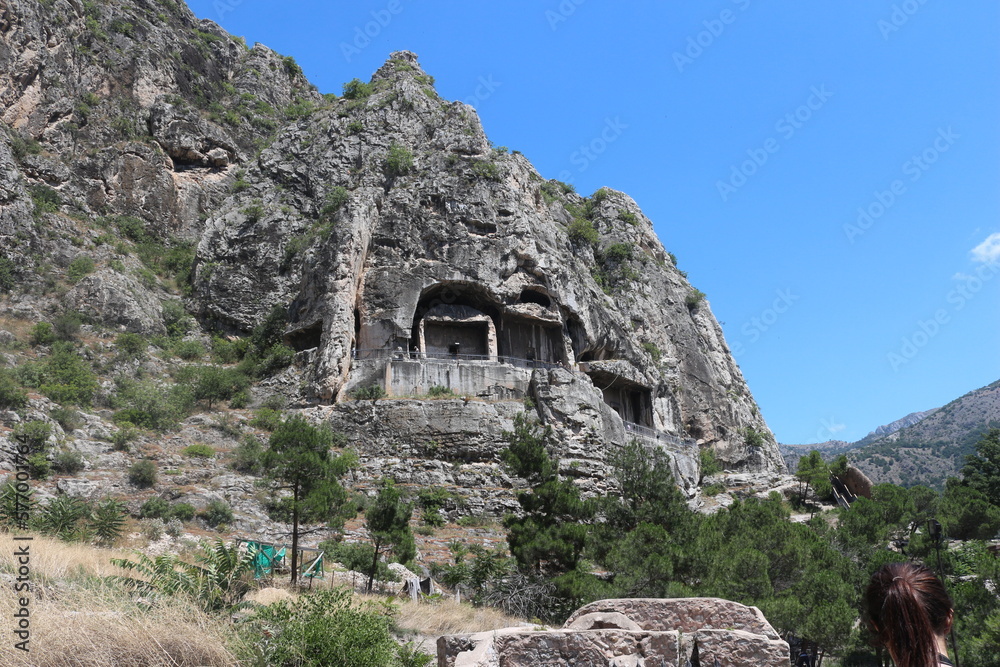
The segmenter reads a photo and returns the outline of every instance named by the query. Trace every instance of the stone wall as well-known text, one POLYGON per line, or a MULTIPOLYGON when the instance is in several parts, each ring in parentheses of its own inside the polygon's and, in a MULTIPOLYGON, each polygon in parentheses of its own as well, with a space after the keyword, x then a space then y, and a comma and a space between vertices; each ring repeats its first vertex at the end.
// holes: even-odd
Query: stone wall
POLYGON ((512 628, 469 635, 448 635, 438 639, 438 667, 560 667, 564 666, 653 667, 713 667, 716 663, 722 667, 788 667, 790 650, 757 608, 715 598, 684 598, 680 599, 626 599, 595 602, 578 610, 561 629, 512 628))

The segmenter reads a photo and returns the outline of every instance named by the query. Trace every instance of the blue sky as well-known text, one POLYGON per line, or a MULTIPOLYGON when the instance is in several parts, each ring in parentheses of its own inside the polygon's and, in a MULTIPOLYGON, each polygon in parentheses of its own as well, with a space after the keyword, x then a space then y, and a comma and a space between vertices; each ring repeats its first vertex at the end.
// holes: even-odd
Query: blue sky
POLYGON ((584 195, 606 185, 635 197, 694 285, 705 292, 768 423, 781 443, 856 440, 880 424, 939 405, 999 378, 1000 168, 1000 6, 993 0, 844 0, 836 3, 748 0, 608 3, 595 0, 507 0, 495 3, 428 0, 331 1, 197 0, 188 3, 199 18, 213 19, 230 32, 294 57, 321 91, 339 93, 343 82, 358 77, 367 80, 393 50, 414 50, 442 96, 474 104, 492 141, 522 151, 546 177, 570 181, 584 195))

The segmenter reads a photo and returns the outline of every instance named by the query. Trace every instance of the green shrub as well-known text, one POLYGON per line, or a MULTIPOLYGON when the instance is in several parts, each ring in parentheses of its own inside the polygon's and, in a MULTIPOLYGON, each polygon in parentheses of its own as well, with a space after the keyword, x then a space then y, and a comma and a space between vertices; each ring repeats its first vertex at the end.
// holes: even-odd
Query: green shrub
POLYGON ((162 316, 169 338, 179 338, 187 334, 193 324, 192 318, 188 316, 181 303, 175 300, 167 300, 162 302, 162 316))
POLYGON ((200 342, 196 340, 179 340, 172 347, 172 352, 181 359, 189 361, 202 358, 206 353, 204 345, 200 342))
POLYGON ((111 441, 113 445, 113 449, 116 451, 128 452, 130 448, 130 443, 138 437, 138 429, 129 422, 125 421, 120 423, 118 429, 111 437, 111 441))
POLYGON ((141 359, 145 354, 148 343, 145 337, 139 334, 133 333, 122 333, 117 336, 115 340, 115 346, 120 357, 126 359, 141 359))
POLYGON ((53 331, 57 339, 63 341, 71 341, 75 340, 81 328, 83 322, 83 318, 79 313, 71 312, 65 312, 57 317, 53 324, 53 331))
POLYGON ((295 601, 284 600, 258 609, 241 630, 247 658, 257 659, 261 664, 278 665, 298 665, 304 667, 396 667, 399 663, 399 648, 390 635, 389 618, 375 606, 368 604, 356 605, 350 592, 343 590, 324 590, 301 596, 295 601))
POLYGON ((32 345, 50 345, 57 340, 51 323, 45 322, 38 322, 33 327, 30 334, 30 340, 32 345))
POLYGON ((576 218, 568 225, 568 234, 571 241, 576 244, 582 244, 593 245, 597 243, 599 239, 598 232, 590 220, 583 218, 576 218))
POLYGON ((502 181, 505 175, 504 170, 498 165, 494 161, 478 160, 472 160, 471 167, 472 174, 476 179, 496 181, 497 182, 502 181))
POLYGON ((433 398, 454 397, 455 393, 449 388, 442 385, 434 385, 428 389, 428 396, 433 398))
POLYGON ((287 406, 288 403, 286 398, 280 394, 271 394, 264 398, 261 404, 262 407, 278 411, 284 410, 287 406))
POLYGON ((252 474, 258 474, 261 470, 261 458, 264 452, 264 448, 260 439, 252 435, 247 435, 236 448, 232 451, 233 459, 231 465, 236 471, 252 474))
POLYGON ((92 258, 87 255, 79 255, 70 262, 67 271, 67 279, 71 284, 75 284, 81 279, 95 270, 95 264, 92 258))
POLYGON ((169 517, 171 509, 169 502, 162 498, 158 497, 152 497, 143 503, 139 511, 139 517, 146 519, 164 519, 169 517))
POLYGON ((376 384, 357 388, 351 392, 351 396, 356 400, 376 400, 384 398, 387 395, 385 389, 380 385, 376 384))
POLYGON ((32 479, 40 480, 44 480, 48 478, 51 472, 51 465, 45 452, 37 452, 26 457, 26 462, 28 473, 32 479))
POLYGON ((229 407, 232 409, 245 409, 250 404, 251 398, 251 393, 245 389, 237 392, 229 399, 229 407))
POLYGON ((346 126, 346 130, 347 134, 352 135, 360 134, 365 129, 362 123, 358 121, 352 121, 346 126))
POLYGON ((632 259, 633 255, 633 246, 629 243, 617 243, 609 246, 603 254, 606 259, 616 263, 620 263, 632 259))
POLYGON ((192 520, 196 515, 196 511, 193 505, 186 503, 176 503, 170 510, 169 514, 171 518, 184 522, 192 520))
POLYGON ((89 405, 99 384, 96 376, 88 363, 75 352, 70 344, 61 341, 54 344, 52 354, 42 362, 42 383, 39 388, 41 392, 56 402, 66 404, 89 405))
POLYGON ((53 213, 58 211, 61 204, 61 198, 58 192, 52 188, 43 184, 31 186, 29 192, 34 205, 35 213, 53 213))
POLYGON ((185 456, 197 458, 212 458, 215 454, 215 449, 205 443, 196 443, 186 447, 181 450, 181 453, 185 456))
POLYGON ((0 257, 0 292, 9 292, 14 286, 16 281, 15 278, 17 271, 17 266, 9 257, 0 257))
POLYGON ((232 364, 241 360, 247 351, 248 343, 245 339, 238 339, 234 342, 220 336, 216 335, 212 337, 211 349, 213 360, 218 363, 227 364, 232 364))
POLYGON ((83 425, 84 421, 76 410, 60 407, 50 409, 49 416, 54 420, 67 432, 72 432, 83 425))
POLYGON ((700 306, 706 295, 701 291, 697 289, 693 289, 685 298, 685 303, 690 310, 695 310, 700 306))
POLYGON ((52 462, 53 469, 64 474, 74 474, 81 471, 85 468, 85 462, 83 456, 79 451, 64 449, 56 453, 52 462))
POLYGON ((268 408, 261 408, 255 412, 254 416, 249 422, 250 426, 269 431, 273 431, 283 420, 283 415, 281 411, 268 408))
POLYGON ((246 389, 249 384, 249 379, 237 369, 214 366, 200 366, 189 370, 187 380, 191 387, 194 399, 200 401, 205 401, 210 410, 216 401, 229 399, 237 393, 246 389))
POLYGON ((715 496, 725 491, 725 486, 721 483, 715 483, 702 487, 702 491, 703 495, 711 497, 715 496))
POLYGON ((355 78, 344 84, 342 90, 342 95, 345 99, 352 100, 362 100, 367 98, 372 94, 373 90, 372 84, 362 82, 359 78, 355 78))
POLYGON ((213 500, 208 504, 207 508, 197 515, 201 518, 211 527, 216 528, 225 525, 231 524, 234 518, 233 512, 228 504, 220 500, 213 500))
POLYGON ((127 378, 119 380, 117 391, 111 400, 112 406, 118 410, 113 419, 117 423, 127 422, 132 425, 160 431, 172 429, 194 408, 195 400, 189 387, 181 385, 175 385, 171 387, 162 386, 148 380, 132 380, 127 378))
POLYGON ((653 360, 655 364, 659 364, 662 357, 662 352, 655 343, 649 342, 643 342, 642 346, 645 352, 650 355, 653 360))
POLYGON ((128 480, 134 485, 143 488, 155 486, 157 479, 157 469, 155 464, 149 460, 140 460, 133 464, 128 471, 128 480))
POLYGON ((413 153, 397 143, 393 142, 390 146, 387 156, 384 162, 383 169, 384 173, 390 177, 396 177, 408 174, 413 168, 413 153))
POLYGON ((722 467, 719 462, 714 451, 710 448, 707 447, 700 449, 699 453, 701 468, 701 478, 711 476, 722 472, 722 467))
POLYGON ((618 213, 618 219, 628 224, 633 226, 638 224, 637 216, 633 213, 625 209, 620 209, 618 213))
POLYGON ((51 435, 51 426, 46 422, 39 420, 30 420, 32 421, 22 422, 15 425, 12 432, 13 438, 18 442, 28 447, 30 451, 35 452, 43 450, 47 447, 47 442, 51 435))
POLYGON ((324 199, 323 205, 320 211, 320 215, 321 219, 328 221, 345 205, 350 201, 350 196, 347 190, 341 186, 336 186, 324 199))
POLYGON ((27 405, 28 399, 27 393, 21 386, 15 374, 11 371, 4 368, 0 368, 0 409, 7 410, 17 410, 27 405))

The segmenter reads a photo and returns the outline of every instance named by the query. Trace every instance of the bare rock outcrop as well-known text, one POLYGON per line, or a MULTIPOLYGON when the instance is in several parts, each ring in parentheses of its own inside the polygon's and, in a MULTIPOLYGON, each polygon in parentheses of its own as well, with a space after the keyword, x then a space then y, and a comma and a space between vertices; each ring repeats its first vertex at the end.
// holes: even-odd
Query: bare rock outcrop
POLYGON ((438 663, 440 667, 521 667, 587 665, 615 667, 683 667, 687 665, 720 665, 724 667, 788 667, 789 645, 780 638, 758 609, 715 598, 686 598, 682 599, 628 599, 599 601, 580 608, 560 630, 517 628, 467 635, 443 636, 438 641, 438 663))

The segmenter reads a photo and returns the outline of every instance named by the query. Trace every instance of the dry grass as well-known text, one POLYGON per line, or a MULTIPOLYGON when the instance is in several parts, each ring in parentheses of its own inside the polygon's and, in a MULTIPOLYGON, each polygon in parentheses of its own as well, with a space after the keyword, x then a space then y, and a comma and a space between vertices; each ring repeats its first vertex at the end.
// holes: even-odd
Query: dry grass
POLYGON ((282 588, 268 587, 253 592, 246 596, 246 599, 261 605, 266 606, 286 600, 293 600, 297 597, 291 593, 286 589, 282 588))
MULTIPOLYGON (((143 608, 119 589, 93 579, 64 585, 48 592, 42 599, 31 599, 30 653, 15 649, 10 638, 0 644, 0 664, 13 666, 78 667, 168 667, 227 666, 236 664, 236 659, 225 646, 232 631, 226 620, 207 616, 195 606, 179 598, 159 601, 150 609, 143 608)), ((5 586, 0 593, 0 607, 9 610, 16 609, 15 593, 5 586)))
MULTIPOLYGON (((129 553, 125 551, 99 548, 85 544, 64 542, 55 538, 35 535, 30 543, 31 560, 30 564, 32 580, 40 582, 91 577, 100 577, 124 574, 122 570, 110 564, 110 558, 129 557, 129 553)), ((16 544, 12 534, 0 532, 0 572, 11 572, 15 569, 13 559, 16 544)))
POLYGON ((432 637, 447 634, 460 634, 480 632, 516 626, 525 620, 508 616, 495 609, 486 607, 477 607, 447 599, 442 599, 432 603, 407 601, 397 604, 399 610, 396 619, 396 624, 399 628, 415 632, 421 635, 432 637))

